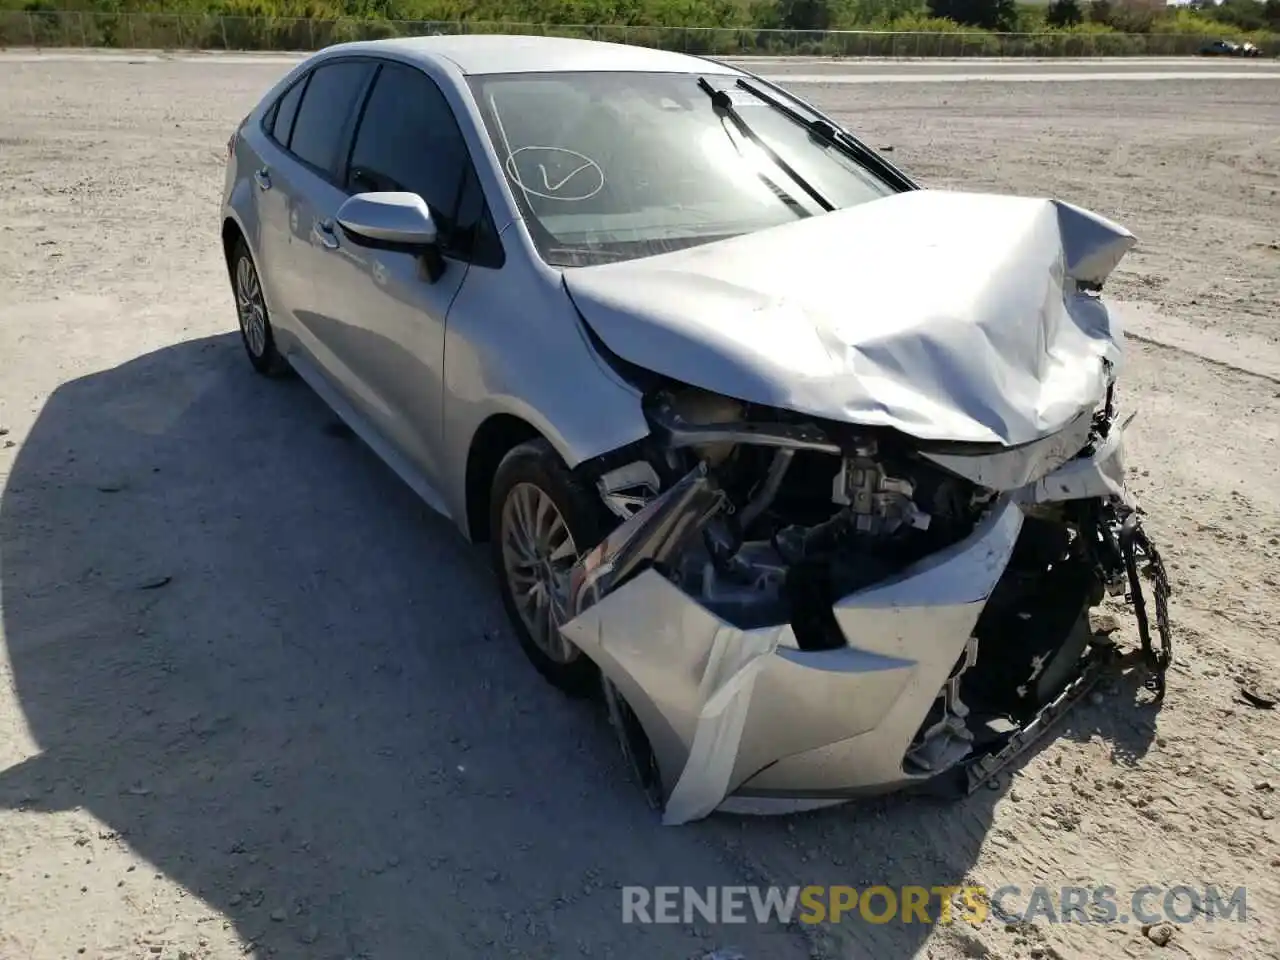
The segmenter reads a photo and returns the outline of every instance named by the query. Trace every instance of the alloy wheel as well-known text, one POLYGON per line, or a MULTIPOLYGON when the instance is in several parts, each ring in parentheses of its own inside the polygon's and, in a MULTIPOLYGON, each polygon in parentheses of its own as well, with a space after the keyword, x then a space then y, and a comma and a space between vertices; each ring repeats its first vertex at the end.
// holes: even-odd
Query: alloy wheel
POLYGON ((237 263, 235 290, 240 327, 251 355, 260 358, 265 354, 267 342, 267 329, 266 306, 258 276, 251 260, 246 256, 242 256, 237 263))
POLYGON ((503 505, 500 536, 504 571, 516 608, 534 643, 543 654, 556 664, 568 664, 581 656, 577 648, 560 634, 559 627, 567 621, 569 580, 579 554, 567 524, 552 499, 536 485, 523 481, 512 487, 503 505))

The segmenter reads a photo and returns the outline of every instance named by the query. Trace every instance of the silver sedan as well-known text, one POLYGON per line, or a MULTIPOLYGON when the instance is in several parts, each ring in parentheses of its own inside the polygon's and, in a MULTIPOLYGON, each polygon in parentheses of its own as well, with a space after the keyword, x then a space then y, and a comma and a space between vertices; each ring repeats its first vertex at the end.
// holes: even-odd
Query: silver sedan
POLYGON ((489 542, 504 604, 525 654, 548 680, 571 694, 600 693, 637 781, 671 824, 719 810, 782 812, 906 786, 970 790, 1013 761, 1106 668, 1115 644, 1090 630, 1088 611, 1112 594, 1130 600, 1157 695, 1168 663, 1167 581, 1123 480, 1123 422, 1114 396, 1124 338, 1099 289, 1135 239, 1121 226, 1060 200, 925 190, 829 117, 760 77, 715 61, 635 47, 535 36, 427 37, 342 45, 309 56, 270 90, 229 139, 221 231, 245 349, 254 368, 270 377, 296 372, 414 489, 472 540, 489 542))

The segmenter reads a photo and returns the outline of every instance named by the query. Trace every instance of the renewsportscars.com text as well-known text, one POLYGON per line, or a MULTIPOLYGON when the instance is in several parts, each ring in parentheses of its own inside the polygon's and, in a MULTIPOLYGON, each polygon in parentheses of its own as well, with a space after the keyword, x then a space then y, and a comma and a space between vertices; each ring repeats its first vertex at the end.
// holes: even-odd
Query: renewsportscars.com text
POLYGON ((1167 921, 1184 924, 1201 920, 1244 922, 1247 916, 1246 887, 1223 889, 1213 886, 1142 886, 1125 894, 1110 886, 940 886, 866 887, 809 885, 788 887, 726 886, 722 887, 628 886, 622 888, 622 918, 624 923, 792 923, 820 924, 857 920, 870 923, 966 923, 977 925, 992 920, 1003 923, 1023 921, 1053 923, 1152 924, 1167 921))

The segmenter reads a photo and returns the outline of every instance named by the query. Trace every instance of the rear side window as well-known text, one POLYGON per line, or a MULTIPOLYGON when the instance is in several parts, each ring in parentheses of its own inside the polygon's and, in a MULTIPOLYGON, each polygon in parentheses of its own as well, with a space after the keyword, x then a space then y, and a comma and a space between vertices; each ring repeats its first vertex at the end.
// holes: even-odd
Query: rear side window
POLYGON ((272 116, 268 131, 275 140, 283 146, 288 147, 291 133, 306 83, 307 78, 303 77, 292 86, 277 103, 272 116))
POLYGON ((312 73, 294 123, 288 147, 293 154, 316 169, 336 179, 341 165, 349 119, 358 99, 363 94, 372 65, 369 61, 351 60, 322 65, 312 73))

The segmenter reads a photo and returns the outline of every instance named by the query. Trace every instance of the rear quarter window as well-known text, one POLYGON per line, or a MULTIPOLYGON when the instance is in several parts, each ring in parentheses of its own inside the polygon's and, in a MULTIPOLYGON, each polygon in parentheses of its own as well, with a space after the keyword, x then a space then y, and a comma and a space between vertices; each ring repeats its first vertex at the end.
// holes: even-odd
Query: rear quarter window
POLYGON ((284 95, 278 99, 267 118, 265 126, 266 132, 276 141, 287 149, 298 110, 309 76, 305 75, 294 83, 284 95))
POLYGON ((294 122, 288 148, 299 159, 336 180, 344 160, 350 121, 357 102, 364 93, 374 64, 366 60, 346 60, 319 65, 311 75, 294 122))

